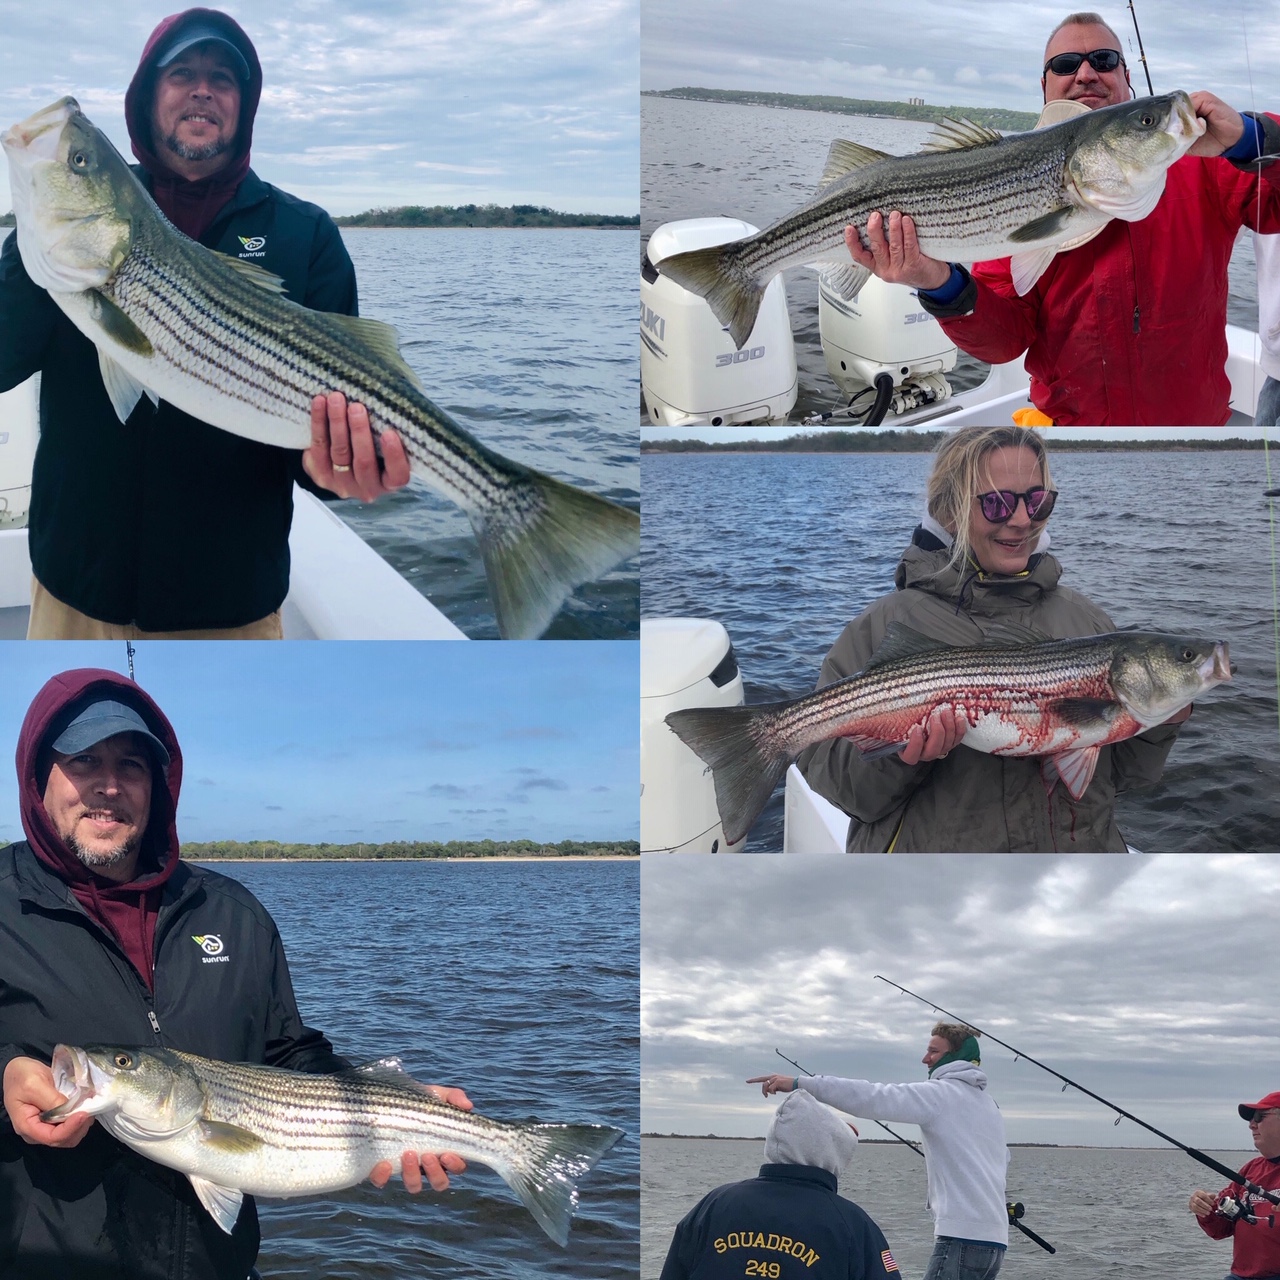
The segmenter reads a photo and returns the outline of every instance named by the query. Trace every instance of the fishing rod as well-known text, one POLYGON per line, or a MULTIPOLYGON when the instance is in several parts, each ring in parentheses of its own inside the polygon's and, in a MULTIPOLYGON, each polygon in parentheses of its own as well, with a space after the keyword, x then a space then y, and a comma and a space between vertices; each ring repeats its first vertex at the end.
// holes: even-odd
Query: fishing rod
POLYGON ((1137 37, 1140 59, 1147 82, 1149 96, 1155 96, 1153 90, 1146 57, 1136 17, 1133 0, 1129 0, 1128 6, 1134 26, 1135 33, 1137 37))
POLYGON ((1230 1182, 1240 1184, 1253 1194, 1261 1196, 1272 1204, 1280 1205, 1280 1191, 1269 1190, 1249 1181, 1241 1174, 1200 1151, 1181 1142, 1052 1068, 968 1021, 885 977, 877 974, 876 978, 919 1001, 939 1013, 963 1023, 971 1029, 1012 1052, 1016 1058, 1023 1058, 1064 1082, 1062 1091, 1071 1086, 1117 1113, 1116 1126, 1122 1118, 1127 1118, 1179 1149, 1207 1167, 1228 1178, 1230 1182))
MULTIPOLYGON (((1032 1230, 1022 1224, 1020 1220, 1025 1212, 1025 1206, 1020 1202, 1005 1202, 1010 1224, 1050 1254, 1056 1253, 1056 1248, 1032 1230)), ((923 1150, 916 1144, 899 1134, 881 1121, 873 1121, 899 1142, 906 1146, 922 1158, 926 1158, 923 1150)), ((811 1076, 815 1073, 810 1072, 775 1048, 775 1053, 806 1076, 811 1076)))

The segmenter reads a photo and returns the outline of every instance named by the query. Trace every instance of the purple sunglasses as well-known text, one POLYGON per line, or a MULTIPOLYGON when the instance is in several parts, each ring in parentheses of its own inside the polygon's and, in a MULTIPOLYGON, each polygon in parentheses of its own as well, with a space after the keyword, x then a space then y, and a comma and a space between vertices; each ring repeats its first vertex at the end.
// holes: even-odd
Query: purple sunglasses
POLYGON ((1024 492, 998 490, 977 495, 985 520, 999 524, 1008 522, 1016 512, 1019 499, 1024 502, 1029 520, 1036 521, 1047 520, 1052 512, 1058 495, 1056 491, 1036 487, 1024 492))

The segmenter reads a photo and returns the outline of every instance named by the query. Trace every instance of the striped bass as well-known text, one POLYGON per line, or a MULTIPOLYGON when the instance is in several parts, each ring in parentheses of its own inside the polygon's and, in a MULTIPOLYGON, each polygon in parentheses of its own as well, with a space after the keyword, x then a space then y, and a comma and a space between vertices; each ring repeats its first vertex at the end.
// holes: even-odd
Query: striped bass
POLYGON ((553 1240, 565 1247, 578 1197, 576 1183, 622 1136, 621 1130, 601 1125, 511 1124, 492 1120, 444 1103, 390 1059, 336 1074, 310 1074, 263 1066, 220 1062, 169 1049, 96 1046, 82 1048, 58 1044, 51 1060, 54 1084, 68 1100, 42 1115, 51 1124, 75 1114, 92 1114, 118 1140, 149 1159, 187 1174, 199 1199, 224 1232, 232 1233, 245 1194, 284 1198, 341 1190, 365 1180, 378 1161, 399 1161, 402 1151, 453 1152, 498 1172, 553 1240))
POLYGON ((122 423, 145 393, 155 402, 162 398, 200 420, 261 443, 302 450, 311 444, 310 405, 315 395, 334 390, 367 407, 375 436, 391 427, 401 435, 415 475, 466 510, 481 547, 500 633, 505 638, 533 638, 542 634, 574 586, 594 580, 639 550, 639 514, 506 459, 478 441, 426 396, 419 380, 400 355, 395 330, 379 321, 311 311, 284 297, 282 280, 246 262, 214 252, 182 235, 170 224, 114 147, 68 96, 10 129, 0 138, 9 161, 19 248, 26 271, 97 347, 104 386, 122 423))
POLYGON ((970 726, 960 745, 998 756, 1042 756, 1041 773, 1048 792, 1061 780, 1074 800, 1082 798, 1092 778, 1101 746, 1121 741, 1164 721, 1204 691, 1232 676, 1227 643, 1140 632, 1108 633, 1084 638, 1047 641, 1007 624, 993 631, 997 643, 953 648, 896 622, 889 624, 884 642, 860 672, 796 700, 752 707, 684 709, 667 715, 666 723, 712 770, 718 808, 728 844, 742 840, 790 765, 806 748, 829 738, 849 737, 868 760, 895 754, 906 745, 909 728, 923 724, 933 710, 946 705, 963 712, 970 726))
POLYGON ((1085 112, 1040 130, 1006 136, 968 121, 944 121, 921 153, 897 158, 850 141, 833 141, 816 196, 804 206, 754 236, 726 245, 672 255, 655 263, 660 272, 707 301, 740 350, 748 341, 766 285, 782 269, 807 263, 823 268, 827 285, 845 298, 855 297, 870 273, 851 262, 844 240, 844 227, 855 225, 863 235, 870 213, 898 210, 913 219, 922 253, 939 260, 969 263, 1011 256, 1014 286, 1020 295, 1029 292, 1059 249, 1084 240, 1113 218, 1139 222, 1153 210, 1164 190, 1166 171, 1206 130, 1184 91, 1085 112))

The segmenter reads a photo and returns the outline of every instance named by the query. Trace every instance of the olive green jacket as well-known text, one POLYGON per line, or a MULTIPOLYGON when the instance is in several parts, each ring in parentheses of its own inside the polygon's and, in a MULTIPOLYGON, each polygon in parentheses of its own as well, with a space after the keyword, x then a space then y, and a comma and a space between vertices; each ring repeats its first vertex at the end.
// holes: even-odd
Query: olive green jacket
MULTIPOLYGON (((908 766, 896 755, 868 762, 848 739, 827 740, 803 752, 798 763, 810 787, 851 816, 848 851, 939 852, 1124 852, 1127 846, 1113 818, 1116 793, 1158 783, 1178 727, 1160 725, 1138 736, 1101 749, 1094 777, 1082 799, 1074 802, 1061 784, 1046 795, 1038 758, 996 757, 961 746, 939 761, 908 766)), ((1098 634, 1117 629, 1107 615, 1079 593, 1059 585, 1061 566, 1050 554, 1034 555, 1027 571, 1014 577, 991 576, 967 566, 961 571, 945 567, 949 552, 912 545, 905 551, 895 574, 896 591, 875 601, 845 629, 822 663, 818 689, 863 669, 895 620, 931 637, 957 645, 979 643, 992 623, 1014 623, 1056 639, 1098 634)))

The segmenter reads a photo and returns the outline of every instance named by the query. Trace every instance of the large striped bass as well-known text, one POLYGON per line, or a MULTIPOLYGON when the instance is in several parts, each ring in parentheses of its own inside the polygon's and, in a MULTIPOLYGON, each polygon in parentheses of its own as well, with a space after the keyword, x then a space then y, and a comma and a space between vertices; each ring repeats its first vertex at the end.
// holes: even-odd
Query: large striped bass
POLYGON ((885 640, 862 671, 796 700, 752 707, 684 709, 667 715, 666 724, 711 768, 726 841, 732 845, 744 837, 792 761, 809 746, 834 737, 849 737, 869 760, 895 754, 905 746, 910 728, 924 723, 933 710, 946 705, 963 712, 970 726, 960 745, 997 756, 1040 756, 1043 781, 1049 792, 1060 780, 1075 800, 1083 796, 1093 776, 1101 746, 1121 741, 1164 721, 1204 691, 1232 676, 1227 643, 1140 632, 1117 632, 1076 639, 1041 641, 1006 626, 1001 631, 1016 642, 953 648, 894 621, 887 629, 885 640))
POLYGON ((356 1185, 383 1159, 398 1163, 403 1151, 457 1152, 462 1158, 487 1165, 503 1178, 551 1238, 564 1247, 578 1199, 576 1183, 623 1135, 609 1126, 498 1122, 448 1105, 388 1060, 336 1074, 315 1075, 262 1066, 220 1062, 169 1049, 102 1046, 76 1047, 59 1044, 51 1061, 55 1086, 68 1100, 42 1115, 51 1124, 75 1114, 92 1114, 118 1140, 151 1160, 187 1174, 202 1205, 226 1233, 232 1232, 245 1194, 284 1198, 335 1191, 356 1185))
POLYGON ((750 337, 765 286, 782 269, 807 263, 824 267, 827 284, 847 299, 856 296, 870 273, 850 261, 843 237, 846 225, 865 229, 870 213, 898 210, 913 218, 922 253, 936 259, 967 263, 1011 256, 1014 285, 1020 295, 1030 291, 1060 247, 1083 240, 1112 218, 1138 222, 1153 210, 1164 190, 1166 171, 1206 130, 1184 91, 1085 112, 1039 131, 1006 136, 970 122, 944 121, 922 153, 897 158, 850 141, 836 140, 832 145, 816 196, 801 208, 757 234, 731 244, 673 255, 656 262, 657 270, 704 299, 741 349, 750 337))
POLYGON ((104 386, 122 423, 144 395, 166 400, 199 420, 262 443, 303 450, 311 443, 310 406, 315 395, 334 390, 367 407, 375 435, 390 427, 401 435, 415 475, 466 510, 481 547, 500 633, 505 638, 534 638, 542 633, 574 587, 597 578, 639 550, 639 514, 504 458, 481 443, 427 398, 417 377, 400 355, 394 328, 374 320, 311 311, 284 297, 282 281, 252 265, 211 251, 179 233, 166 219, 114 147, 68 96, 10 129, 0 138, 9 161, 19 248, 25 269, 98 349, 104 386))

